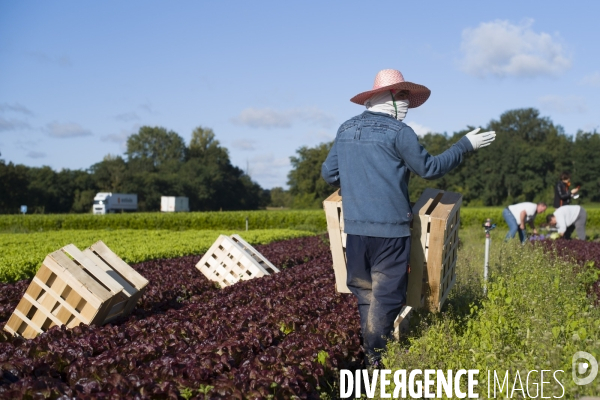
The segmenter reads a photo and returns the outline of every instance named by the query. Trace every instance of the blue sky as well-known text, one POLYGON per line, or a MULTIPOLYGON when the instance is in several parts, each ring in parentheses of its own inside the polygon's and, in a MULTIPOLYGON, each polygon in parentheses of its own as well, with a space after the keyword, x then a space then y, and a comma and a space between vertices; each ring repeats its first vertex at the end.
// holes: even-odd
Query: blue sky
POLYGON ((386 68, 400 69, 406 80, 428 86, 433 94, 421 108, 410 109, 405 121, 420 135, 428 131, 453 133, 469 125, 482 126, 509 109, 535 107, 571 134, 600 128, 600 31, 597 27, 600 2, 523 2, 427 1, 417 2, 313 1, 295 2, 119 1, 88 2, 74 1, 44 2, 3 0, 0 4, 0 154, 5 161, 33 166, 48 165, 55 169, 85 169, 109 154, 123 154, 127 137, 144 125, 161 126, 175 131, 188 141, 196 126, 212 127, 220 143, 229 149, 232 162, 245 170, 265 188, 286 185, 290 158, 300 146, 313 146, 333 139, 339 124, 364 110, 348 100, 360 92, 371 89, 376 72, 386 68))

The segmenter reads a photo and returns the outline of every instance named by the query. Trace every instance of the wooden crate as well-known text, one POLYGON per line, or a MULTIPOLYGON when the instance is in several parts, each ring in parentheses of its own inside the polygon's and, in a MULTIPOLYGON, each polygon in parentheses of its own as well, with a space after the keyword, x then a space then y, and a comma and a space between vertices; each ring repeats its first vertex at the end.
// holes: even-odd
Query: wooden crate
POLYGON ((423 306, 432 311, 440 311, 456 279, 456 267, 458 247, 458 231, 460 223, 460 208, 462 201, 462 194, 427 188, 413 207, 414 216, 412 224, 411 237, 411 251, 410 260, 411 270, 407 294, 407 304, 417 308, 423 306))
MULTIPOLYGON (((413 207, 414 216, 411 225, 411 239, 410 270, 407 294, 407 306, 414 308, 420 308, 424 306, 433 311, 440 310, 454 284, 456 276, 455 269, 457 256, 458 234, 458 228, 460 221, 460 206, 463 198, 460 194, 427 188, 413 207)), ((326 215, 336 283, 336 291, 343 293, 350 293, 346 283, 346 235, 343 231, 343 222, 342 199, 338 190, 326 199, 323 203, 326 215)))
POLYGON ((323 204, 326 216, 328 232, 333 261, 333 265, 336 282, 336 291, 342 293, 351 293, 347 286, 346 280, 347 276, 346 263, 346 239, 347 235, 344 231, 344 222, 342 206, 342 198, 338 190, 324 200, 323 204))
POLYGON ((393 335, 396 340, 400 340, 401 335, 408 333, 409 330, 410 314, 412 310, 412 307, 406 305, 401 308, 400 312, 396 318, 394 322, 393 335))
POLYGON ((218 283, 222 287, 230 286, 241 280, 247 280, 280 272, 276 267, 250 245, 239 236, 235 234, 230 237, 221 234, 210 248, 196 265, 196 268, 206 276, 210 280, 218 283))
POLYGON ((27 290, 4 328, 9 333, 31 339, 55 325, 66 325, 69 329, 80 324, 104 324, 120 316, 126 315, 134 308, 148 281, 135 271, 108 248, 103 242, 99 241, 83 252, 70 244, 50 254, 46 257, 27 290))

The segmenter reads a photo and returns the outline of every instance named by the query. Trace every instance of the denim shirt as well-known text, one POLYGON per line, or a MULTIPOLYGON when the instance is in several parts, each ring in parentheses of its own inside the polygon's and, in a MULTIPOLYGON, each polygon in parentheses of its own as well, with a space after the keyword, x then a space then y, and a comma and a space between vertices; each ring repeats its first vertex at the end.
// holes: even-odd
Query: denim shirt
POLYGON ((419 142, 417 136, 411 127, 386 114, 367 111, 343 123, 340 127, 333 145, 322 167, 321 173, 326 182, 335 187, 341 187, 343 202, 344 225, 346 234, 391 238, 410 236, 410 223, 412 216, 408 192, 410 171, 426 179, 439 178, 460 164, 463 159, 463 154, 473 150, 470 140, 464 137, 442 154, 435 156, 430 155, 419 142))

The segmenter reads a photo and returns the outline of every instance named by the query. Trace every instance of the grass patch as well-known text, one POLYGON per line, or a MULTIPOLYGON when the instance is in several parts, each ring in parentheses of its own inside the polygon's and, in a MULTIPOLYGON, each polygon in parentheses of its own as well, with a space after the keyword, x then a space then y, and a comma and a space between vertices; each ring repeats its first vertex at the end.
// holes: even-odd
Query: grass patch
MULTIPOLYGON (((585 351, 600 359, 600 310, 593 307, 586 293, 591 274, 573 272, 579 269, 576 265, 557 259, 530 245, 520 246, 517 239, 505 244, 502 240, 505 230, 494 231, 491 256, 491 276, 487 297, 483 296, 482 285, 484 240, 482 230, 466 229, 460 232, 462 241, 457 269, 457 283, 443 312, 439 314, 419 314, 411 321, 413 328, 409 337, 389 345, 384 364, 388 369, 439 369, 444 370, 479 369, 479 395, 487 398, 487 370, 496 371, 503 376, 509 370, 511 390, 518 370, 524 383, 529 370, 563 370, 556 375, 564 387, 565 399, 600 393, 600 378, 586 386, 575 386, 571 376, 572 356, 578 351, 585 351)), ((550 375, 543 396, 561 396, 563 390, 550 375)), ((530 384, 531 396, 535 393, 535 386, 530 384)), ((504 398, 498 393, 496 398, 504 398)))

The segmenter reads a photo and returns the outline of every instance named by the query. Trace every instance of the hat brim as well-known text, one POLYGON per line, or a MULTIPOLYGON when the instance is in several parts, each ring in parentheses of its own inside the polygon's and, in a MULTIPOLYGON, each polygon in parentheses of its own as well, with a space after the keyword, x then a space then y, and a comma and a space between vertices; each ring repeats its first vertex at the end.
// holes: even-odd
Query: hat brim
POLYGON ((357 95, 350 99, 350 101, 363 106, 367 100, 375 94, 390 90, 408 90, 409 92, 408 98, 409 102, 408 108, 414 108, 418 107, 427 101, 431 93, 431 91, 425 86, 409 82, 400 82, 395 84, 364 92, 357 95))

